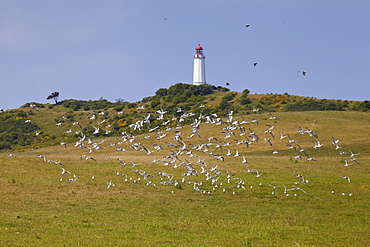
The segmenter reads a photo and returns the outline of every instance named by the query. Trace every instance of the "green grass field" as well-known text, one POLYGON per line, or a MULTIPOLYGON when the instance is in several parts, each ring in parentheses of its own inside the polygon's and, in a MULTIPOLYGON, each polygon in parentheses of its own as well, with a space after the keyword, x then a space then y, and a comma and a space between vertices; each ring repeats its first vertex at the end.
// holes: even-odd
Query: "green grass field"
MULTIPOLYGON (((241 137, 238 127, 230 138, 225 138, 224 129, 228 124, 208 124, 203 118, 198 131, 201 137, 186 138, 192 133, 191 126, 183 126, 180 136, 188 149, 179 154, 179 147, 168 146, 169 143, 180 145, 174 140, 176 123, 170 131, 163 130, 166 136, 157 141, 154 131, 148 134, 153 140, 136 135, 136 141, 151 151, 151 155, 129 148, 135 141, 126 141, 120 145, 115 137, 103 138, 106 142, 99 144, 102 148, 92 153, 86 148, 76 147, 71 143, 65 148, 59 145, 39 149, 14 152, 11 158, 6 152, 0 155, 1 170, 0 175, 1 212, 0 217, 0 246, 370 246, 369 230, 370 188, 370 113, 349 112, 295 112, 273 113, 279 119, 271 120, 268 113, 244 116, 248 121, 253 117, 259 120, 259 124, 244 123, 246 135, 241 137), (217 142, 213 140, 206 150, 224 157, 224 161, 215 158, 203 148, 196 150, 191 145, 205 144, 210 136, 216 137, 223 150, 216 148, 217 142), (237 145, 237 140, 245 140, 250 132, 249 128, 260 137, 249 148, 244 144, 237 145), (198 175, 186 176, 186 166, 180 162, 190 163, 198 175), (298 132, 298 126, 312 130, 319 138, 298 132), (289 138, 280 139, 279 132, 296 140, 290 144, 297 150, 287 148, 289 138), (267 125, 274 125, 275 139, 267 132, 267 125), (318 139, 324 146, 314 150, 312 141, 318 139), (318 161, 309 161, 296 145, 304 149, 308 155, 318 161), (340 150, 332 144, 332 136, 339 140, 340 150), (53 161, 60 161, 64 166, 45 161, 37 155, 53 161), (269 138, 278 153, 272 154, 274 149, 263 138, 269 138), (165 150, 154 150, 153 143, 161 145, 165 150), (176 162, 165 166, 164 160, 171 161, 170 154, 176 162), (350 160, 350 151, 357 155, 353 156, 359 164, 350 160), (127 150, 118 152, 113 144, 127 150), (249 164, 242 164, 242 154, 246 158, 249 164), (86 159, 81 155, 92 156, 96 161, 86 159), (302 182, 296 174, 302 175, 307 182, 302 182), (248 169, 262 173, 259 177, 248 169), (294 154, 302 155, 302 159, 295 159, 294 154), (62 174, 62 167, 71 174, 62 174), (227 147, 233 155, 227 156, 227 147), (118 158, 127 164, 123 167, 118 158), (350 177, 350 182, 340 176, 350 177), (190 156, 189 151, 200 157, 190 156), (159 172, 171 174, 159 176, 159 172), (241 156, 235 157, 236 149, 241 156), (351 165, 345 166, 347 160, 351 165), (271 185, 277 186, 275 191, 271 185)), ((90 137, 94 143, 101 142, 96 138, 90 137)), ((92 148, 85 139, 84 144, 92 148)))

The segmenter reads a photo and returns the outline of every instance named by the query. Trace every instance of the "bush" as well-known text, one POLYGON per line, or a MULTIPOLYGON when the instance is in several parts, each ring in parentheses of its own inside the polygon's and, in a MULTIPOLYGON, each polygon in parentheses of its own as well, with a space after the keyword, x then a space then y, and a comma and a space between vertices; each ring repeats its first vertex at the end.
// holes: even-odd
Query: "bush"
POLYGON ((366 111, 370 110, 370 101, 365 100, 365 101, 359 103, 357 109, 358 107, 358 110, 362 111, 366 111))
POLYGON ((152 100, 152 96, 147 96, 148 97, 144 97, 142 100, 143 103, 150 102, 152 100))
POLYGON ((150 105, 152 109, 153 108, 154 108, 158 106, 159 104, 160 106, 160 100, 157 98, 153 98, 150 105))
POLYGON ((32 122, 25 122, 25 118, 26 114, 22 111, 10 111, 5 115, 0 117, 0 132, 1 148, 10 148, 14 145, 18 145, 23 146, 31 144, 36 138, 35 131, 40 128, 32 122))
POLYGON ((123 111, 121 110, 125 107, 122 105, 118 105, 114 107, 114 110, 118 112, 123 111))
POLYGON ((234 99, 237 94, 238 93, 233 92, 229 92, 231 93, 228 93, 224 96, 222 98, 223 101, 230 101, 234 99))
POLYGON ((220 103, 219 108, 221 110, 226 110, 230 108, 231 107, 231 103, 227 102, 229 101, 222 100, 220 103))
POLYGON ((5 149, 11 149, 11 143, 10 142, 0 141, 0 150, 5 149))
MULTIPOLYGON (((217 88, 214 86, 207 84, 197 86, 195 85, 181 83, 177 83, 177 84, 170 86, 169 89, 162 88, 156 91, 156 96, 162 99, 166 102, 171 102, 175 104, 182 103, 186 101, 190 102, 189 101, 190 96, 202 96, 212 94, 217 88)), ((195 98, 191 98, 195 100, 197 99, 195 98)))
POLYGON ((250 104, 252 103, 251 99, 247 98, 241 98, 239 102, 241 105, 245 105, 250 104))

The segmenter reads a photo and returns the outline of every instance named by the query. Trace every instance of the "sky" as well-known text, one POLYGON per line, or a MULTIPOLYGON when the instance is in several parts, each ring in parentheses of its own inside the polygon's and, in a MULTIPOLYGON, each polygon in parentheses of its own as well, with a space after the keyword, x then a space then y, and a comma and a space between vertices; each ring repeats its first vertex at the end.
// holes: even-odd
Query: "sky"
POLYGON ((329 99, 356 100, 370 100, 370 82, 368 73, 370 69, 370 1, 366 0, 178 0, 70 0, 57 1, 36 0, 0 0, 0 108, 5 110, 17 108, 28 102, 53 103, 53 100, 45 100, 54 90, 60 93, 59 99, 97 100, 103 98, 115 103, 119 99, 134 103, 148 96, 153 96, 159 88, 167 88, 177 83, 192 83, 193 61, 196 46, 200 44, 204 48, 207 84, 226 87, 228 81, 230 90, 238 92, 249 89, 252 94, 278 93, 329 99), (305 77, 300 71, 307 71, 305 77))

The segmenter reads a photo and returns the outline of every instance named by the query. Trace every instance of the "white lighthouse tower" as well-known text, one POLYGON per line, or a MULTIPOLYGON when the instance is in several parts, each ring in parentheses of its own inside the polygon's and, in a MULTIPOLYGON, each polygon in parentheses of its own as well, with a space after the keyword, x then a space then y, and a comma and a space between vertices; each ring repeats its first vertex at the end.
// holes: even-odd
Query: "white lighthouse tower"
POLYGON ((201 47, 200 44, 195 48, 196 50, 196 54, 194 55, 194 59, 193 78, 193 85, 199 85, 206 84, 205 71, 205 57, 203 53, 203 50, 202 45, 201 47))

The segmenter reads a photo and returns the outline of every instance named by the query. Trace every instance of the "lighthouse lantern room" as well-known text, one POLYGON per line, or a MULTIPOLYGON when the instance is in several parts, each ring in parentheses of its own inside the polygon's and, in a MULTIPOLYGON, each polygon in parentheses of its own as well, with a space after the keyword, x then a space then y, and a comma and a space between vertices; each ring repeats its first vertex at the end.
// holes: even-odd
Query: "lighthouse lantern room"
POLYGON ((200 44, 195 48, 196 50, 196 54, 194 55, 194 59, 193 78, 193 85, 199 85, 206 84, 205 71, 205 57, 203 53, 203 50, 202 45, 201 47, 200 44))

